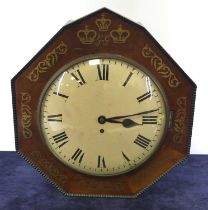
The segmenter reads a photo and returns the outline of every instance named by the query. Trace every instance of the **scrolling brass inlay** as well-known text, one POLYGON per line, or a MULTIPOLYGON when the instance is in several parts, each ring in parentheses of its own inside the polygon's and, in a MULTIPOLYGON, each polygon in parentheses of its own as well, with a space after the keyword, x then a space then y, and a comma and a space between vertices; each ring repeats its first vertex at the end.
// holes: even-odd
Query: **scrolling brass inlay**
POLYGON ((78 184, 78 186, 84 189, 95 190, 100 190, 98 191, 105 190, 115 190, 119 191, 124 190, 125 186, 124 183, 120 182, 112 184, 110 183, 104 183, 102 182, 96 183, 88 181, 89 182, 84 181, 80 181, 78 184))
POLYGON ((120 44, 126 43, 126 41, 130 35, 130 34, 129 30, 123 29, 122 25, 118 25, 118 28, 113 29, 109 29, 111 25, 111 19, 105 17, 105 13, 100 16, 102 17, 95 20, 95 25, 97 26, 98 30, 88 29, 90 28, 86 25, 85 24, 85 28, 80 30, 77 32, 77 36, 81 43, 84 44, 94 44, 97 46, 103 45, 107 45, 111 40, 113 43, 120 44))
POLYGON ((21 123, 23 130, 23 134, 24 138, 28 139, 32 137, 32 132, 30 128, 32 119, 32 112, 31 108, 29 104, 31 100, 31 97, 29 93, 23 92, 21 94, 21 123))
POLYGON ((186 111, 186 107, 187 97, 181 97, 177 99, 177 102, 178 108, 176 112, 175 120, 174 121, 174 125, 173 130, 174 128, 175 133, 173 137, 173 139, 174 143, 179 144, 183 143, 183 135, 185 131, 185 127, 186 111))
POLYGON ((55 179, 58 179, 59 183, 63 184, 62 185, 66 183, 67 181, 67 176, 60 173, 60 171, 48 160, 44 157, 43 156, 40 151, 33 151, 31 154, 34 161, 36 161, 41 168, 41 169, 46 170, 49 174, 49 175, 55 179))
POLYGON ((66 54, 66 53, 68 50, 68 48, 66 44, 62 41, 58 46, 49 53, 48 53, 43 61, 39 62, 37 66, 31 71, 27 77, 30 81, 34 82, 38 81, 40 74, 43 73, 47 72, 50 68, 56 64, 60 55, 66 54))
POLYGON ((155 53, 147 44, 143 47, 142 52, 143 57, 148 58, 150 59, 151 65, 153 65, 156 71, 163 77, 168 79, 168 84, 171 88, 175 88, 179 86, 180 82, 175 75, 171 70, 156 53, 155 53))

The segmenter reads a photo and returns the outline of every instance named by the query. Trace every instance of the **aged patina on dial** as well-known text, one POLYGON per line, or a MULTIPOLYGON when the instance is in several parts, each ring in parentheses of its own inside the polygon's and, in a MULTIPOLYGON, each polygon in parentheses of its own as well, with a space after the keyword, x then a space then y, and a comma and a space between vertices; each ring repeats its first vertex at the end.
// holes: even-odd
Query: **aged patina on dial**
POLYGON ((84 58, 65 68, 48 84, 46 91, 42 98, 40 109, 41 109, 40 119, 41 129, 46 144, 54 155, 62 162, 66 165, 82 173, 98 176, 111 176, 125 173, 137 167, 151 157, 160 144, 164 135, 167 124, 167 109, 163 92, 151 75, 141 67, 133 64, 128 60, 113 56, 96 56, 89 58, 84 58))

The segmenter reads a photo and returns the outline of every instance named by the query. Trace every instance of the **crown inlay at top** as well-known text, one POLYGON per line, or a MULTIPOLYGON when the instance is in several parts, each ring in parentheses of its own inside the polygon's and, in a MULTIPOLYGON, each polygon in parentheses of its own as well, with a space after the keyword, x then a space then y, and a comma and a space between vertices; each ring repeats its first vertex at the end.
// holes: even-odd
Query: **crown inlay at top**
POLYGON ((89 28, 89 26, 85 24, 85 28, 78 31, 77 32, 77 36, 79 40, 82 44, 94 44, 97 46, 103 45, 107 45, 110 41, 116 44, 121 44, 126 43, 127 39, 129 38, 130 34, 129 30, 123 28, 121 24, 116 28, 110 28, 112 21, 111 19, 105 17, 105 13, 100 16, 102 17, 95 20, 95 25, 97 26, 97 30, 93 30, 94 26, 89 28))

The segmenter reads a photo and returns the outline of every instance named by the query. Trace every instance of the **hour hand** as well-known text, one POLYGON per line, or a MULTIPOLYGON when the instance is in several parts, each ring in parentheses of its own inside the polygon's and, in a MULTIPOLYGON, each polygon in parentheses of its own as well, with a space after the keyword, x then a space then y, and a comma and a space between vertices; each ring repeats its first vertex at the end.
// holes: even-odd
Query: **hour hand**
POLYGON ((143 125, 138 123, 137 123, 134 121, 130 119, 128 119, 128 118, 121 121, 117 121, 119 120, 105 118, 104 116, 100 116, 98 119, 98 121, 100 124, 104 124, 105 122, 114 123, 122 124, 124 126, 122 127, 129 128, 130 128, 134 126, 143 125))
POLYGON ((138 123, 137 123, 134 121, 130 119, 125 119, 122 121, 122 125, 126 128, 130 128, 134 126, 143 125, 138 123))
POLYGON ((123 125, 123 127, 128 128, 130 128, 136 126, 141 125, 143 124, 136 123, 136 122, 132 120, 127 118, 128 119, 121 120, 123 121, 111 120, 107 120, 107 122, 115 123, 119 123, 123 125))

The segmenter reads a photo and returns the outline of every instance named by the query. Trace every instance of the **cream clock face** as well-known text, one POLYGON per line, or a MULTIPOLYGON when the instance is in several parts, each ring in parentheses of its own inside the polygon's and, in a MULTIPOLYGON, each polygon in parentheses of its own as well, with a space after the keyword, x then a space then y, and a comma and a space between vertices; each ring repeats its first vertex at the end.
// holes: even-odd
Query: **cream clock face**
POLYGON ((66 165, 82 173, 98 176, 111 176, 125 173, 137 167, 150 158, 156 150, 161 142, 167 126, 167 109, 164 95, 151 76, 144 71, 127 61, 119 58, 113 58, 109 57, 84 59, 80 62, 70 66, 50 83, 42 98, 41 105, 40 118, 41 130, 46 144, 52 153, 61 161, 66 165))

